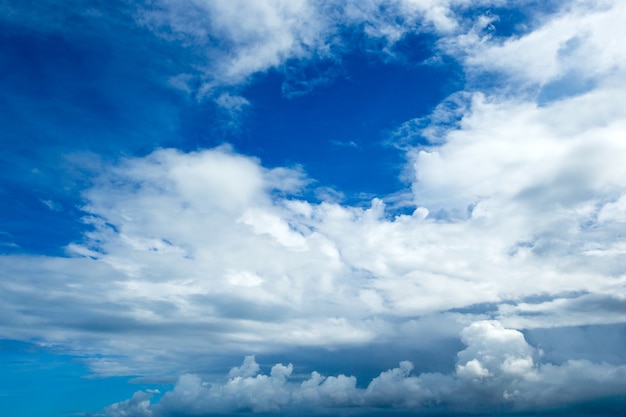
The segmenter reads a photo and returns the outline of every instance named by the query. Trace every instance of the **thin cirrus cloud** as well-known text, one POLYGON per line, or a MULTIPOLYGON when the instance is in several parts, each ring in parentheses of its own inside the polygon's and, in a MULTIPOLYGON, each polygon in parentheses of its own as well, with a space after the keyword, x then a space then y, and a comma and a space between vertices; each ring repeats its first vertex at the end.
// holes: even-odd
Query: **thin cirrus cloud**
POLYGON ((226 414, 233 412, 290 413, 468 412, 567 412, 599 404, 610 412, 623 406, 626 372, 617 337, 611 361, 588 360, 582 352, 564 358, 529 343, 524 336, 575 326, 620 326, 626 319, 623 230, 626 217, 626 92, 620 82, 626 68, 625 56, 615 37, 626 12, 621 3, 573 1, 554 13, 539 14, 528 30, 502 40, 485 30, 498 16, 486 13, 472 20, 463 13, 483 7, 507 7, 503 2, 429 1, 349 2, 160 2, 137 9, 137 21, 169 41, 193 49, 206 60, 193 75, 169 79, 171 85, 202 97, 210 94, 230 112, 254 105, 236 91, 256 74, 288 65, 291 60, 339 59, 351 47, 341 31, 358 25, 377 48, 394 60, 391 45, 410 32, 425 32, 437 37, 432 65, 445 56, 459 60, 468 76, 466 88, 435 108, 429 117, 406 121, 387 139, 405 154, 410 192, 399 194, 405 214, 387 208, 383 195, 364 207, 306 198, 324 188, 298 167, 269 167, 226 146, 189 152, 168 148, 118 160, 102 169, 83 193, 82 221, 90 227, 81 240, 67 245, 67 257, 7 255, 0 260, 4 274, 0 324, 4 337, 22 340, 39 339, 80 356, 95 376, 180 376, 174 387, 156 399, 156 392, 138 391, 132 398, 104 408, 105 416, 158 416, 226 414), (398 345, 434 350, 450 337, 464 344, 450 359, 453 370, 423 373, 413 361, 398 360, 399 365, 365 381, 344 371, 327 376, 315 363, 303 374, 297 364, 276 364, 267 372, 252 355, 288 354, 306 348, 345 350, 398 345), (221 374, 211 369, 211 358, 245 356, 243 364, 221 374), (585 80, 585 89, 578 90, 571 80, 585 80), (195 87, 183 83, 196 76, 195 87), (584 59, 594 50, 599 59, 584 59), (481 75, 498 75, 487 82, 481 75))
MULTIPOLYGON (((369 51, 394 55, 391 46, 409 33, 433 33, 445 37, 459 35, 468 23, 457 18, 457 11, 475 7, 498 6, 502 1, 481 1, 471 4, 462 0, 449 0, 441 2, 421 1, 383 0, 360 2, 337 0, 314 2, 304 0, 292 1, 217 1, 189 0, 181 3, 168 0, 160 0, 146 7, 138 7, 136 18, 139 23, 165 39, 172 40, 198 52, 195 72, 172 75, 173 86, 188 93, 193 91, 200 100, 211 96, 225 87, 239 85, 246 82, 255 74, 300 61, 341 61, 341 56, 355 47, 345 38, 346 32, 361 32, 365 37, 365 44, 369 51)), ((328 72, 313 79, 305 79, 298 82, 313 85, 327 82, 328 72)), ((292 87, 287 86, 286 90, 289 95, 292 87)), ((481 32, 479 27, 474 33, 481 32)))

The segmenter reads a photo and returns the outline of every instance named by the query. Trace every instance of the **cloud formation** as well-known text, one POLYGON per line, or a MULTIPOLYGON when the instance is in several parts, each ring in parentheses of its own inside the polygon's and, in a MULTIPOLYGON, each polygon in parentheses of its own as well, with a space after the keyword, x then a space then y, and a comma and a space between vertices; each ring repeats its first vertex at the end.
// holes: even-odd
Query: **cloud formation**
MULTIPOLYGON (((84 194, 84 221, 93 227, 82 242, 71 243, 67 251, 77 258, 40 260, 41 273, 55 277, 44 284, 56 290, 43 296, 29 285, 28 259, 5 257, 6 269, 16 280, 2 284, 8 295, 6 310, 24 322, 61 323, 67 318, 44 311, 23 311, 10 307, 26 297, 48 306, 57 297, 82 311, 95 292, 101 300, 87 309, 92 313, 68 327, 79 332, 81 328, 156 327, 195 323, 211 331, 218 345, 260 349, 278 344, 327 346, 369 342, 396 332, 396 325, 382 317, 410 318, 485 303, 502 303, 494 316, 512 325, 527 327, 594 324, 622 322, 624 316, 606 308, 596 308, 592 314, 581 314, 590 295, 623 304, 623 239, 616 227, 622 223, 626 182, 623 91, 608 78, 589 92, 541 106, 533 102, 471 92, 459 98, 466 101, 459 122, 441 128, 439 142, 407 149, 414 174, 411 201, 416 208, 412 215, 387 213, 384 200, 374 199, 368 208, 344 206, 331 202, 313 203, 302 197, 310 181, 300 169, 264 168, 259 160, 238 154, 225 147, 188 153, 170 149, 158 150, 142 158, 128 158, 106 169, 84 194), (525 297, 547 295, 545 303, 527 303, 525 297), (574 311, 559 316, 563 304, 574 311), (85 279, 84 268, 96 271, 85 279), (59 269, 67 271, 63 276, 54 274, 59 269)), ((303 9, 306 3, 293 3, 283 13, 303 9)), ((538 30, 557 30, 559 25, 547 24, 538 30)), ((436 116, 429 128, 445 117, 436 116)))
MULTIPOLYGON (((249 105, 248 99, 223 88, 244 85, 253 75, 274 68, 283 69, 293 60, 338 59, 344 46, 339 28, 363 31, 369 39, 384 40, 375 53, 393 54, 389 46, 410 32, 426 31, 439 37, 434 54, 447 54, 459 60, 468 74, 468 86, 437 107, 429 117, 407 121, 388 139, 406 154, 410 191, 394 196, 396 206, 412 209, 403 213, 387 207, 388 196, 372 199, 367 206, 342 205, 298 167, 270 167, 227 146, 190 152, 167 148, 106 164, 83 194, 83 221, 91 228, 80 240, 67 245, 67 257, 1 256, 0 327, 3 337, 44 342, 81 356, 95 376, 144 376, 181 375, 175 387, 153 405, 147 391, 106 408, 106 416, 167 416, 183 409, 190 416, 245 411, 264 413, 291 412, 303 407, 313 410, 464 410, 534 411, 625 395, 625 365, 571 357, 554 363, 542 360, 542 349, 527 342, 521 330, 623 324, 626 320, 626 272, 624 268, 626 208, 626 92, 622 83, 626 61, 613 33, 621 33, 626 10, 619 2, 570 2, 553 14, 538 17, 528 31, 503 39, 490 35, 489 25, 498 23, 496 15, 483 13, 469 23, 458 11, 470 8, 469 1, 385 1, 359 2, 257 1, 158 1, 149 9, 140 9, 138 20, 161 36, 200 52, 207 64, 195 74, 169 80, 179 88, 192 90, 185 82, 199 76, 200 96, 216 90, 214 98, 225 110, 236 112, 249 105), (293 365, 277 364, 266 374, 252 355, 222 378, 208 379, 217 360, 232 355, 287 353, 301 348, 354 349, 364 346, 421 345, 459 337, 466 347, 457 354, 453 372, 417 373, 409 360, 361 385, 353 375, 324 376, 320 369, 303 378, 293 365), (486 87, 476 79, 498 74, 486 87), (584 59, 597 49, 599 59, 584 59)), ((504 2, 484 1, 477 6, 502 6, 504 2)), ((41 201, 53 211, 53 200, 41 201)))
POLYGON ((315 371, 307 378, 301 381, 293 375, 294 365, 275 364, 267 375, 259 372, 259 367, 253 356, 247 356, 242 366, 231 370, 226 381, 207 383, 197 376, 189 374, 180 377, 173 390, 169 391, 155 404, 149 404, 149 393, 138 391, 132 399, 108 406, 104 414, 109 417, 129 416, 209 415, 239 411, 250 411, 256 413, 290 413, 325 414, 330 412, 348 416, 352 408, 361 406, 366 414, 383 410, 440 412, 489 410, 496 406, 503 411, 533 411, 579 404, 592 399, 610 398, 622 394, 626 388, 626 366, 613 366, 585 361, 569 361, 559 366, 540 363, 541 352, 529 346, 520 331, 504 328, 498 321, 478 321, 462 330, 461 337, 467 348, 458 353, 456 371, 452 374, 412 374, 413 364, 408 361, 400 362, 398 367, 382 372, 363 388, 357 387, 357 379, 351 375, 325 376, 315 371))
MULTIPOLYGON (((483 28, 465 20, 462 15, 464 11, 502 5, 502 0, 485 0, 470 2, 463 0, 429 1, 397 0, 379 0, 369 1, 335 0, 313 1, 308 0, 286 1, 265 0, 252 2, 244 1, 221 1, 190 0, 182 1, 159 0, 144 7, 137 7, 136 20, 161 37, 176 42, 197 53, 198 64, 187 73, 172 76, 172 86, 188 93, 194 91, 199 99, 216 94, 223 98, 220 92, 225 87, 235 87, 247 82, 255 74, 273 69, 279 70, 313 62, 324 61, 340 66, 343 55, 354 51, 352 37, 362 37, 370 52, 383 54, 391 59, 394 55, 393 46, 408 34, 432 34, 449 40, 447 50, 458 44, 457 37, 462 36, 464 44, 470 42, 471 36, 480 36, 483 28)), ((327 83, 333 72, 325 71, 312 78, 287 81, 283 92, 290 97, 308 91, 316 85, 327 83)), ((483 19, 486 26, 489 19, 483 19)))

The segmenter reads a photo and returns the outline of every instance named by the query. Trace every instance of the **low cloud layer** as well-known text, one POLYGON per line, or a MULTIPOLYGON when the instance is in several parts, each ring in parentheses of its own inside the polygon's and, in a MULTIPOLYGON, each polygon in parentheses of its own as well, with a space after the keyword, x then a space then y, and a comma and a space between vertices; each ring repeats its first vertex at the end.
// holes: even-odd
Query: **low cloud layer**
POLYGON ((550 409, 557 411, 564 406, 580 405, 590 400, 607 399, 610 407, 618 408, 624 402, 613 398, 622 394, 626 388, 626 366, 613 366, 585 361, 569 361, 559 366, 541 362, 542 352, 530 346, 519 331, 505 328, 497 321, 478 321, 462 330, 461 337, 467 348, 457 354, 456 372, 452 374, 412 374, 413 364, 408 361, 400 362, 398 367, 382 372, 365 387, 358 387, 355 376, 324 376, 314 370, 307 378, 294 374, 294 365, 275 364, 267 374, 260 372, 254 356, 247 356, 242 365, 231 370, 225 382, 203 382, 200 377, 190 374, 181 376, 173 389, 167 392, 154 404, 150 403, 151 393, 138 391, 131 399, 111 405, 103 414, 108 417, 122 417, 192 415, 197 416, 246 411, 257 413, 293 413, 350 415, 350 410, 357 406, 365 413, 416 411, 432 413, 459 412, 478 412, 497 408, 503 412, 524 412, 550 409))

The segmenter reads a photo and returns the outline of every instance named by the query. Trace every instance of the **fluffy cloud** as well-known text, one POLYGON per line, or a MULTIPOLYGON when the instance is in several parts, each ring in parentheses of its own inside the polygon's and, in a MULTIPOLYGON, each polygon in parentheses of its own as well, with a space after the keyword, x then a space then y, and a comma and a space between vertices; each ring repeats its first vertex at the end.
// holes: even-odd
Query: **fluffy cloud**
MULTIPOLYGON (((11 280, 3 281, 5 333, 19 338, 27 324, 29 334, 87 350, 97 346, 102 353, 117 353, 117 359, 87 359, 92 370, 100 374, 148 374, 169 368, 187 355, 199 356, 207 336, 215 354, 265 352, 280 348, 302 346, 338 347, 390 341, 403 335, 403 326, 415 318, 492 302, 500 306, 487 313, 517 328, 618 323, 624 320, 621 310, 624 278, 621 266, 623 239, 614 229, 624 188, 623 142, 619 141, 620 118, 605 126, 589 126, 571 133, 556 121, 562 102, 546 107, 487 100, 477 94, 457 130, 450 131, 444 143, 416 151, 413 201, 419 206, 413 215, 388 215, 383 200, 376 199, 365 209, 327 202, 311 203, 297 196, 309 183, 300 170, 264 168, 257 159, 238 155, 226 147, 189 153, 161 149, 143 158, 129 158, 106 170, 85 193, 85 220, 92 228, 83 241, 68 246, 72 259, 40 258, 36 274, 28 257, 4 257, 4 268, 11 280), (183 349, 163 339, 165 332, 186 341, 183 349), (39 305, 39 309, 19 309, 22 304, 39 305)), ((459 365, 460 375, 489 377, 493 371, 477 357, 459 365)), ((593 111, 592 93, 577 99, 579 112, 593 111)), ((510 369, 522 369, 526 359, 510 363, 510 369)), ((460 314, 451 320, 473 320, 460 314)))
POLYGON ((623 35, 625 30, 621 24, 626 13, 626 8, 623 3, 614 1, 574 1, 565 3, 556 16, 552 15, 538 19, 538 27, 524 35, 487 43, 474 39, 465 62, 471 70, 505 72, 519 89, 519 83, 539 85, 546 89, 552 88, 552 93, 569 94, 579 93, 581 88, 590 88, 601 79, 623 72, 626 61, 626 54, 616 41, 623 35))
MULTIPOLYGON (((304 197, 314 186, 300 169, 262 167, 261 162, 224 147, 187 153, 165 148, 140 158, 127 158, 107 167, 84 194, 84 221, 92 227, 83 240, 67 246, 71 258, 40 258, 34 266, 28 257, 3 257, 3 269, 11 279, 2 282, 5 335, 18 338, 25 333, 52 341, 71 344, 80 352, 99 346, 100 352, 120 354, 117 359, 88 359, 91 368, 100 374, 149 373, 172 366, 187 354, 199 356, 206 336, 217 354, 265 352, 278 348, 301 346, 338 347, 397 340, 415 318, 444 313, 451 324, 447 336, 474 318, 456 313, 477 305, 493 304, 492 310, 477 312, 517 328, 619 323, 624 321, 622 310, 625 278, 622 259, 626 245, 618 226, 623 223, 626 189, 624 89, 606 72, 580 68, 599 80, 592 90, 543 104, 496 93, 460 92, 438 108, 430 118, 407 123, 401 129, 412 175, 412 193, 404 203, 416 207, 412 214, 394 214, 385 208, 384 199, 374 199, 369 207, 343 206, 332 201, 310 202, 304 197), (170 332, 185 340, 186 349, 175 348, 160 335, 170 332), (419 136, 430 140, 425 146, 413 144, 419 136), (40 305, 41 309, 21 309, 23 305, 40 305)), ((488 376, 491 371, 483 363, 467 361, 459 368, 464 375, 488 376)), ((557 19, 590 19, 589 15, 562 13, 557 19)), ((536 30, 560 31, 560 26, 547 23, 536 30)), ((612 72, 623 71, 620 61, 615 59, 612 72)), ((592 16, 609 19, 602 9, 592 16)))
POLYGON ((351 407, 359 406, 374 413, 383 409, 443 412, 498 406, 501 410, 518 411, 533 411, 547 407, 560 407, 623 394, 625 389, 626 366, 614 366, 583 361, 569 361, 559 366, 539 363, 541 352, 529 345, 519 331, 505 328, 497 321, 479 321, 463 329, 461 336, 467 348, 458 354, 456 372, 452 374, 428 374, 412 375, 413 363, 406 361, 372 379, 365 388, 358 388, 355 376, 324 376, 314 370, 308 378, 300 382, 292 376, 293 365, 275 364, 268 375, 259 372, 259 366, 251 355, 246 357, 242 366, 232 369, 226 382, 205 383, 195 375, 182 375, 172 390, 166 393, 158 403, 149 405, 146 399, 149 393, 137 392, 132 399, 112 405, 105 410, 105 416, 184 415, 207 415, 237 411, 299 413, 315 414, 329 412, 349 415, 351 407))

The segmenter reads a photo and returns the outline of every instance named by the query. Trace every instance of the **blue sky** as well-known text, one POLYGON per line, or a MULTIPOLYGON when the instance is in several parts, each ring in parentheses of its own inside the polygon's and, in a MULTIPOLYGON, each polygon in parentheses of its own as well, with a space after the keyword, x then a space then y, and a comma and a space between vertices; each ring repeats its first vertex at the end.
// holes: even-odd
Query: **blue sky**
POLYGON ((196 0, 27 2, 0 1, 0 196, 0 414, 7 417, 50 416, 152 417, 231 415, 615 415, 626 407, 626 269, 623 261, 626 250, 626 54, 622 46, 626 8, 620 1, 388 0, 196 0))

